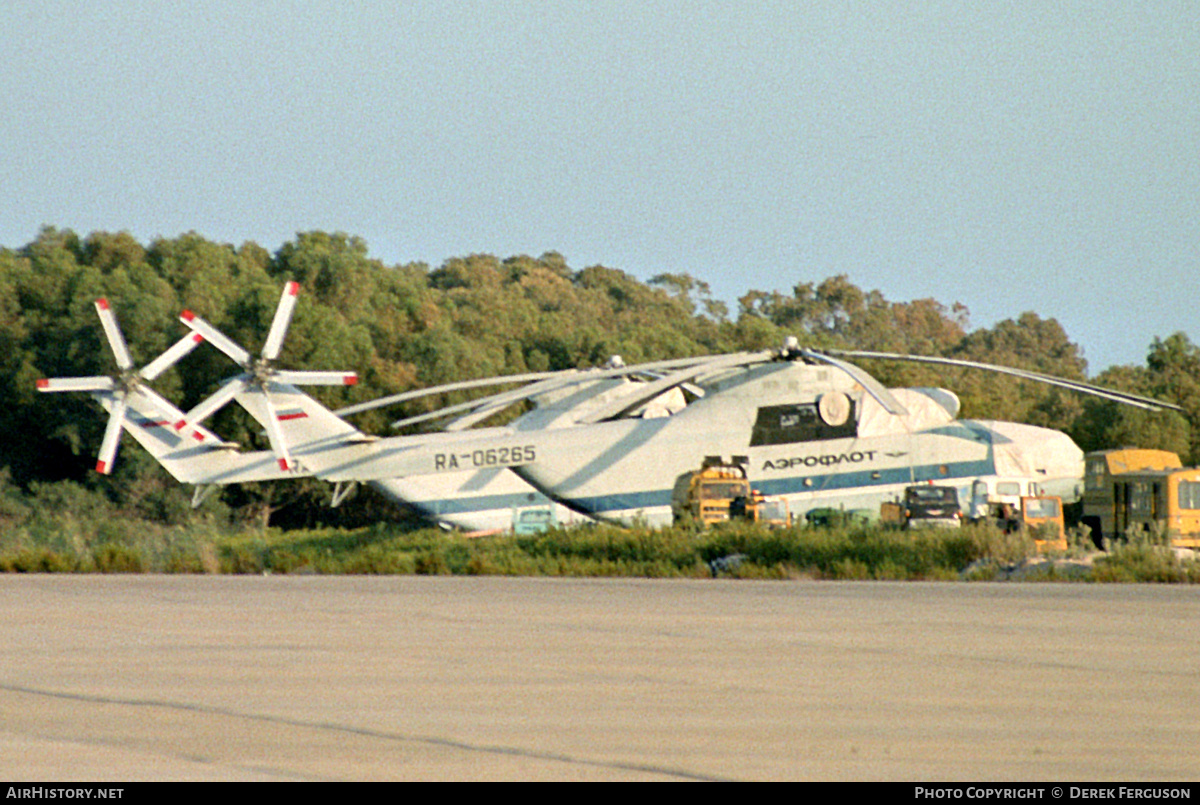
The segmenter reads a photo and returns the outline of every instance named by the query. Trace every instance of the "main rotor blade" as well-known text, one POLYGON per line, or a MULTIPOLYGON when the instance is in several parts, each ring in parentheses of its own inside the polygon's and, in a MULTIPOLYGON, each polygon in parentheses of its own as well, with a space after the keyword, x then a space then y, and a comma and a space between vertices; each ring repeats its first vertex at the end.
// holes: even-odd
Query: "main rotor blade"
POLYGON ((265 422, 267 435, 273 451, 277 458, 280 469, 287 471, 294 468, 282 430, 276 410, 270 398, 270 394, 263 391, 263 403, 266 414, 265 422))
POLYGON ((203 401, 185 415, 184 418, 175 423, 175 429, 180 432, 185 428, 201 422, 229 402, 238 394, 246 390, 250 385, 250 375, 243 374, 230 379, 210 397, 203 401))
POLYGON ((574 372, 577 370, 554 371, 530 373, 493 377, 417 389, 353 405, 333 411, 338 417, 344 417, 418 398, 446 392, 514 383, 523 383, 574 372))
POLYGON ((118 366, 123 371, 127 371, 133 368, 134 364, 126 343, 115 316, 106 298, 101 298, 95 301, 95 306, 118 366))
POLYGON ((1180 406, 1140 395, 1109 389, 1080 381, 1069 380, 1031 371, 960 359, 859 351, 830 350, 845 357, 903 361, 979 369, 1014 376, 1019 378, 1048 384, 1134 406, 1150 410, 1171 410, 1179 412, 1184 411, 1180 406))
MULTIPOLYGON (((445 426, 444 431, 455 432, 465 430, 505 409, 511 405, 559 387, 561 383, 561 378, 550 378, 511 391, 490 396, 481 401, 473 401, 466 410, 474 409, 470 414, 456 419, 445 426)), ((441 409, 436 414, 452 413, 450 408, 461 409, 460 405, 441 409)), ((392 424, 393 429, 409 422, 403 420, 392 424)))
MULTIPOLYGON (((645 373, 655 371, 696 365, 713 360, 713 356, 701 356, 690 358, 672 359, 612 369, 571 369, 497 376, 418 389, 350 406, 334 411, 337 416, 344 417, 418 398, 442 393, 483 387, 533 382, 553 378, 562 378, 561 386, 593 381, 599 379, 645 373)), ((489 402, 493 397, 483 397, 471 402, 472 407, 489 402)))
POLYGON ((877 380, 860 368, 831 357, 826 354, 805 349, 801 353, 807 359, 820 361, 836 367, 850 376, 866 390, 889 414, 904 416, 910 412, 881 384, 877 380))
POLYGON ((37 389, 41 392, 75 392, 82 391, 89 392, 112 391, 116 389, 116 383, 113 378, 106 376, 46 378, 37 380, 37 389))
MULTIPOLYGON (((466 430, 494 415, 515 403, 558 389, 580 384, 584 380, 595 382, 613 378, 591 372, 577 373, 578 379, 556 377, 530 384, 520 388, 486 397, 466 403, 447 407, 425 414, 412 417, 392 423, 392 428, 399 428, 430 419, 441 418, 449 414, 467 410, 472 412, 448 423, 441 429, 447 432, 456 432, 466 430)), ((699 399, 706 396, 703 389, 691 383, 686 382, 678 385, 699 399)), ((632 395, 640 390, 640 384, 630 383, 625 390, 632 395)), ((656 379, 661 379, 662 373, 641 371, 636 374, 644 374, 656 379)), ((611 375, 611 371, 604 373, 611 375)))
POLYGON ((138 373, 144 380, 151 381, 155 379, 161 374, 192 351, 197 346, 204 341, 204 336, 197 332, 192 332, 182 338, 158 357, 141 369, 138 373))
POLYGON ((297 282, 291 281, 286 283, 262 352, 262 357, 268 360, 274 360, 278 357, 296 305, 300 286, 297 282))
POLYGON ((284 370, 271 372, 270 380, 295 385, 353 386, 358 382, 357 374, 353 372, 317 371, 293 371, 284 370))
POLYGON ((697 364, 668 374, 660 379, 648 383, 636 394, 623 396, 591 412, 578 420, 579 424, 592 424, 624 415, 669 390, 701 375, 719 370, 760 363, 771 359, 777 354, 771 350, 757 353, 739 353, 710 357, 697 364))
POLYGON ((180 315, 181 321, 195 332, 199 333, 214 346, 224 353, 240 366, 246 367, 250 365, 252 358, 248 352, 209 323, 189 310, 184 310, 180 315))
POLYGON ((119 397, 114 402, 102 442, 96 467, 97 472, 103 474, 110 474, 115 460, 128 407, 127 401, 123 397, 119 397))

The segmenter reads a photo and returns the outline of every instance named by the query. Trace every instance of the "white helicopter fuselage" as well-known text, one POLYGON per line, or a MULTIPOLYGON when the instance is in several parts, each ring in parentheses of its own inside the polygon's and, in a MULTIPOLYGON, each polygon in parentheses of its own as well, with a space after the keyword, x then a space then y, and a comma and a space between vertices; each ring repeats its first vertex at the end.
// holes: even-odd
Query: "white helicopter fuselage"
POLYGON ((661 525, 670 521, 672 491, 678 476, 697 470, 708 457, 744 461, 751 485, 766 496, 786 498, 794 514, 818 507, 878 509, 880 503, 902 497, 904 486, 928 482, 955 486, 965 491, 977 479, 1000 475, 1029 478, 1048 490, 1073 492, 1082 476, 1083 456, 1078 447, 1061 432, 1010 423, 954 420, 957 400, 948 410, 945 390, 891 390, 909 411, 903 415, 889 414, 836 370, 799 364, 772 364, 752 369, 706 385, 707 395, 673 416, 655 420, 621 420, 560 432, 538 460, 514 469, 535 487, 600 519, 661 525), (843 393, 851 400, 852 410, 844 425, 830 426, 820 420, 816 410, 821 395, 843 393))
MULTIPOLYGON (((594 521, 590 516, 557 502, 506 467, 475 467, 461 471, 391 478, 371 482, 372 487, 397 503, 412 506, 437 523, 468 532, 492 532, 512 529, 525 512, 536 509, 548 511, 550 523, 567 526, 594 521)), ((587 380, 536 397, 537 407, 517 419, 515 427, 530 429, 549 429, 574 425, 574 418, 635 389, 640 384, 624 377, 587 380)), ((657 407, 651 406, 651 412, 668 410, 666 404, 660 402, 657 407)))
MULTIPOLYGON (((663 524, 671 522, 671 494, 678 476, 696 470, 709 456, 744 457, 752 485, 766 496, 786 498, 795 515, 817 507, 870 508, 901 496, 906 485, 927 482, 956 486, 964 493, 977 478, 1023 478, 1034 481, 1047 493, 1075 500, 1082 475, 1082 453, 1064 433, 1010 422, 955 420, 944 390, 892 389, 908 413, 891 415, 836 371, 800 364, 774 364, 750 369, 705 385, 706 396, 667 416, 622 418, 573 428, 572 421, 594 407, 566 394, 505 427, 384 439, 368 438, 298 389, 282 384, 273 387, 278 416, 303 470, 282 471, 268 451, 241 453, 178 437, 149 411, 135 416, 130 432, 181 481, 205 485, 314 475, 336 481, 362 480, 386 495, 417 506, 435 519, 465 530, 508 529, 515 509, 554 504, 556 522, 569 523, 586 519, 663 524), (821 394, 844 392, 852 403, 852 414, 840 429, 800 415, 814 410, 821 394)), ((258 394, 248 393, 238 400, 259 420, 268 415, 258 394)), ((594 402, 627 392, 617 383, 608 383, 603 393, 591 392, 594 402)), ((134 411, 146 407, 134 400, 134 411)))
MULTIPOLYGON (((957 400, 947 390, 891 390, 907 411, 889 414, 849 376, 828 367, 782 362, 732 370, 700 383, 704 397, 649 419, 641 411, 605 422, 576 424, 603 401, 618 399, 628 391, 616 383, 563 395, 504 427, 376 439, 367 437, 298 390, 283 383, 271 386, 280 424, 304 473, 336 482, 364 481, 449 523, 470 530, 509 527, 514 507, 554 501, 579 516, 612 521, 664 524, 671 520, 671 495, 678 477, 698 469, 707 457, 744 458, 752 485, 765 495, 786 498, 795 514, 817 507, 872 508, 901 496, 905 485, 928 482, 952 485, 965 491, 977 478, 1028 477, 1048 491, 1073 491, 1082 477, 1082 451, 1061 432, 1013 423, 956 420, 957 400), (820 400, 827 395, 843 395, 848 403, 844 421, 831 425, 821 418, 820 400)), ((193 483, 237 481, 227 470, 207 481, 204 460, 191 463, 193 483)), ((257 419, 268 416, 260 394, 247 393, 237 398, 257 419)), ((269 457, 238 454, 242 466, 267 467, 269 457)))

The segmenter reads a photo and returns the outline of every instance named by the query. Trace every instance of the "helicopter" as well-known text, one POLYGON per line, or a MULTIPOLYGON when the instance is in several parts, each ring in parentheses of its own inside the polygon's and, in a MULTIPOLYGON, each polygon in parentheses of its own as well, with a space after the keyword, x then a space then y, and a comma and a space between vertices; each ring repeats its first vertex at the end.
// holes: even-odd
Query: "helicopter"
POLYGON ((358 484, 369 483, 394 499, 412 503, 443 522, 461 528, 494 527, 520 498, 552 502, 580 520, 670 523, 672 490, 679 478, 717 456, 745 465, 756 490, 787 499, 796 511, 806 506, 875 507, 915 482, 967 485, 978 479, 1019 476, 1035 479, 1044 493, 1077 498, 1083 470, 1083 452, 1062 432, 1017 423, 958 419, 959 400, 951 390, 931 388, 889 389, 849 360, 860 358, 915 361, 990 370, 1152 409, 1179 409, 1170 403, 1032 372, 952 359, 856 351, 811 350, 790 339, 779 349, 576 370, 482 379, 406 393, 333 412, 299 389, 300 384, 347 385, 357 381, 354 372, 296 372, 275 367, 300 292, 297 283, 286 284, 261 353, 255 357, 200 317, 185 310, 180 319, 191 331, 192 347, 175 346, 146 367, 160 372, 203 341, 220 350, 243 369, 185 415, 147 388, 156 371, 136 373, 110 309, 100 316, 121 372, 115 377, 40 381, 40 391, 90 391, 111 414, 98 469, 109 470, 124 428, 179 481, 197 485, 196 503, 216 485, 312 476, 334 483, 333 503, 341 503, 358 484), (408 426, 426 418, 456 416, 442 431, 380 438, 360 431, 344 418, 367 409, 457 388, 516 383, 525 385, 397 423, 408 426), (234 400, 264 427, 271 449, 245 452, 205 430, 202 421, 234 400), (533 408, 503 427, 477 427, 495 413, 527 400, 533 408))

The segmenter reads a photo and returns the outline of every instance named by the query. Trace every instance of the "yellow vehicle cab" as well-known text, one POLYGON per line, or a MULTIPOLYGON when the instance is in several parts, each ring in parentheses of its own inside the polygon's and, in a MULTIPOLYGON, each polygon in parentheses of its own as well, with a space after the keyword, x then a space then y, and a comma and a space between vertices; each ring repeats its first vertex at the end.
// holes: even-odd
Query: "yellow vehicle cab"
POLYGON ((1055 496, 1022 496, 1021 501, 1021 519, 1022 525, 1033 540, 1038 552, 1047 550, 1065 551, 1067 547, 1064 516, 1061 497, 1055 496))

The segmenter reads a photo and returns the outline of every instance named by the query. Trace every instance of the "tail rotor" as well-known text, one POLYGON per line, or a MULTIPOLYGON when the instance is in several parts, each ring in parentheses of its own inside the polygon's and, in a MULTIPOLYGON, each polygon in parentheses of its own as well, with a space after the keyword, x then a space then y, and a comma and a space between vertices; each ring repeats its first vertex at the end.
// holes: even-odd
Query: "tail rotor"
POLYGON ((264 423, 269 442, 281 469, 292 470, 297 468, 290 451, 282 423, 286 418, 278 413, 276 404, 272 402, 272 389, 279 385, 322 385, 331 386, 354 385, 358 376, 351 372, 294 371, 276 369, 275 364, 279 356, 296 307, 300 286, 295 282, 288 282, 284 288, 260 356, 256 357, 189 309, 181 313, 181 321, 243 368, 243 372, 226 380, 218 390, 186 414, 174 427, 180 432, 194 427, 241 394, 255 394, 265 414, 264 423))
MULTIPOLYGON (((136 398, 170 421, 178 415, 178 409, 151 389, 147 385, 189 353, 205 339, 201 334, 193 332, 186 335, 160 355, 141 369, 136 368, 122 332, 108 300, 102 297, 94 303, 118 369, 116 375, 41 379, 36 382, 40 392, 88 392, 98 399, 109 401, 110 414, 96 464, 96 471, 102 474, 110 474, 117 454, 122 433, 133 421, 130 417, 131 402, 136 398)), ((206 431, 196 431, 196 439, 203 441, 212 436, 206 431)))

